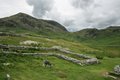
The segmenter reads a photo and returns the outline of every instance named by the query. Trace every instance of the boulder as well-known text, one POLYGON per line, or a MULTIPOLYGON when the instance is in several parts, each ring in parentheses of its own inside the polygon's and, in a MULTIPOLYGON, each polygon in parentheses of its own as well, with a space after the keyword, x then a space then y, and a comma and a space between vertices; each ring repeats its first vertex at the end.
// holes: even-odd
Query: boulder
POLYGON ((9 74, 6 74, 6 80, 10 80, 10 78, 11 78, 9 74))
POLYGON ((114 67, 114 71, 115 73, 120 75, 120 65, 117 65, 114 67))

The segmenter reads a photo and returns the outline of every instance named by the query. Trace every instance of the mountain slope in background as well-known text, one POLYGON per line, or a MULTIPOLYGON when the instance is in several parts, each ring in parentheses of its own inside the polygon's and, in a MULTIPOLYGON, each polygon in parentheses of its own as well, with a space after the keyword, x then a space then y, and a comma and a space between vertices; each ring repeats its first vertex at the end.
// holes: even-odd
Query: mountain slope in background
POLYGON ((120 26, 112 26, 105 29, 103 29, 99 30, 94 28, 95 29, 84 29, 77 32, 68 32, 65 27, 58 23, 54 21, 38 19, 35 18, 23 13, 18 13, 18 14, 8 17, 0 19, 0 31, 3 32, 21 33, 23 34, 27 33, 31 35, 35 34, 36 35, 42 35, 44 37, 57 39, 61 39, 74 42, 83 43, 83 44, 93 48, 95 48, 109 52, 112 54, 116 54, 116 56, 120 56, 120 26))
POLYGON ((113 55, 117 57, 120 56, 120 26, 112 26, 110 27, 109 27, 105 29, 97 30, 99 29, 85 29, 78 32, 75 32, 75 34, 77 37, 78 41, 79 41, 84 44, 90 47, 95 48, 101 50, 105 52, 104 54, 107 53, 109 53, 106 55, 111 56, 109 55, 114 56, 111 54, 115 54, 113 55))
POLYGON ((23 30, 27 30, 37 32, 44 32, 42 31, 46 32, 44 31, 48 32, 46 31, 53 32, 66 32, 68 31, 64 28, 66 27, 64 27, 60 24, 54 21, 47 20, 37 19, 30 16, 26 14, 22 13, 18 13, 18 14, 8 17, 0 19, 0 28, 1 30, 5 30, 5 28, 8 32, 9 31, 13 29, 13 30, 16 29, 23 30), (11 29, 9 30, 6 29, 11 29))
POLYGON ((105 29, 103 29, 99 30, 94 28, 95 29, 84 29, 77 32, 72 33, 68 32, 65 27, 60 24, 57 22, 51 20, 47 20, 37 19, 26 14, 22 13, 18 13, 18 14, 8 17, 0 19, 0 31, 18 31, 22 30, 25 31, 23 30, 34 32, 42 33, 46 34, 51 32, 52 33, 65 33, 63 32, 68 33, 69 33, 71 34, 67 35, 72 37, 74 34, 74 38, 76 36, 82 38, 93 38, 91 39, 100 37, 102 38, 108 36, 116 35, 120 35, 120 26, 114 26, 114 27, 112 26, 105 29))
POLYGON ((112 27, 107 27, 109 28, 99 30, 94 28, 92 29, 84 29, 80 31, 76 32, 75 33, 75 34, 80 36, 80 37, 93 38, 102 37, 100 38, 114 35, 120 35, 120 26, 110 26, 112 27))

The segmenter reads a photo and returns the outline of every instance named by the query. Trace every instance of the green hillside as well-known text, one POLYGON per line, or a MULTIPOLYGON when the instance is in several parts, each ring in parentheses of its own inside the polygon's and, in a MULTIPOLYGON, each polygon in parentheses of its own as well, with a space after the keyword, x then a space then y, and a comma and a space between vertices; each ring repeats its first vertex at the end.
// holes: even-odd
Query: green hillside
POLYGON ((9 30, 16 31, 27 31, 25 30, 34 32, 39 33, 44 31, 45 32, 49 32, 47 31, 52 32, 67 32, 67 31, 63 26, 58 23, 54 21, 43 20, 41 19, 37 19, 26 14, 22 13, 18 13, 18 14, 8 17, 0 19, 0 27, 1 25, 0 29, 3 31, 7 31, 8 33, 9 30))
POLYGON ((8 74, 11 76, 11 80, 113 80, 112 78, 106 77, 106 73, 113 71, 114 66, 119 64, 120 62, 120 27, 118 26, 112 26, 105 29, 97 30, 99 29, 86 29, 76 32, 68 32, 65 28, 65 27, 58 23, 54 21, 38 19, 35 18, 23 13, 21 13, 8 17, 0 19, 0 80, 5 80, 6 78, 6 74, 8 74), (52 68, 43 66, 43 64, 44 60, 48 60, 52 63, 52 68))
MULTIPOLYGON (((28 79, 35 80, 39 79, 46 80, 110 80, 109 78, 105 78, 104 75, 107 72, 112 71, 114 66, 120 63, 120 58, 112 58, 104 57, 104 59, 99 61, 101 61, 101 64, 90 65, 88 66, 83 66, 77 65, 72 63, 55 57, 45 56, 38 57, 17 55, 12 54, 14 52, 22 53, 20 52, 27 53, 32 53, 36 52, 41 53, 58 53, 63 54, 62 52, 50 51, 38 51, 32 50, 34 51, 29 50, 21 51, 17 50, 11 51, 10 49, 11 54, 5 54, 4 54, 2 49, 1 48, 0 57, 0 65, 1 63, 0 70, 0 76, 1 74, 0 80, 4 80, 6 75, 6 74, 10 74, 13 80, 30 80, 28 79), (43 62, 46 58, 47 59, 53 64, 53 67, 51 68, 46 68, 43 66, 43 62), (1 65, 4 63, 9 63, 12 65, 6 66, 1 65)), ((61 46, 61 47, 69 49, 74 52, 81 54, 81 53, 84 54, 92 52, 102 52, 96 49, 92 48, 91 48, 82 44, 74 42, 72 42, 60 39, 52 39, 40 37, 28 36, 21 37, 15 36, 1 36, 0 39, 0 43, 6 45, 6 44, 10 45, 25 46, 29 46, 46 47, 61 46), (28 40, 30 40, 34 41, 39 42, 39 45, 38 45, 30 44, 32 45, 24 44, 20 44, 20 43, 28 40)), ((91 56, 95 56, 95 54, 88 54, 91 56)), ((8 49, 7 51, 9 51, 8 49)))
POLYGON ((97 30, 99 29, 85 29, 78 32, 75 32, 75 35, 77 35, 78 39, 80 42, 93 48, 95 48, 101 50, 103 50, 106 54, 107 52, 109 57, 111 55, 113 57, 117 56, 116 57, 120 56, 120 27, 118 26, 112 26, 110 27, 109 27, 105 29, 97 30))

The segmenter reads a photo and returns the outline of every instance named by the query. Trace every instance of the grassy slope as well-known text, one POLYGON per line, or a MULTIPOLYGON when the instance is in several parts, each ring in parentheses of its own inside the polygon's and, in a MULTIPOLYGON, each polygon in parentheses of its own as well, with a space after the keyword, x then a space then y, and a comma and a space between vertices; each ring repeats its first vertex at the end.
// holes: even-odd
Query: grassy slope
MULTIPOLYGON (((102 60, 100 61, 103 63, 96 65, 86 66, 82 67, 66 61, 65 60, 61 60, 57 58, 53 57, 39 57, 39 58, 27 56, 25 57, 21 56, 9 55, 6 56, 1 53, 0 56, 0 63, 5 62, 9 62, 14 64, 14 65, 7 68, 5 67, 0 66, 0 80, 4 80, 6 72, 12 75, 13 80, 39 80, 37 79, 44 80, 111 80, 103 77, 103 76, 107 71, 111 71, 115 65, 119 64, 120 62, 120 58, 105 58, 102 60), (43 60, 46 59, 46 58, 52 62, 54 64, 53 68, 46 68, 42 66, 43 60)), ((22 37, 14 37, 0 36, 0 42, 1 44, 5 44, 20 45, 19 43, 23 41, 30 40, 32 40, 40 42, 40 45, 38 45, 44 47, 61 46, 65 48, 68 48, 75 52, 80 53, 88 54, 88 52, 91 56, 90 52, 101 52, 101 50, 95 49, 76 42, 73 42, 61 39, 52 39, 41 37, 34 37, 30 36, 22 37)), ((92 54, 93 56, 97 54, 92 54)))
MULTIPOLYGON (((73 51, 79 53, 87 54, 93 56, 98 56, 98 55, 106 57, 102 60, 102 64, 89 66, 82 67, 60 59, 53 57, 42 57, 38 58, 34 57, 26 57, 10 55, 6 56, 1 53, 0 54, 0 65, 4 62, 10 62, 14 64, 14 66, 11 66, 7 68, 0 66, 0 80, 4 80, 5 74, 8 73, 12 75, 13 80, 39 80, 37 79, 44 80, 110 80, 103 77, 104 73, 112 70, 114 66, 120 63, 120 39, 119 34, 112 34, 104 33, 98 37, 96 38, 91 39, 89 38, 87 39, 83 37, 80 37, 79 34, 69 33, 65 31, 66 32, 63 31, 59 33, 57 30, 55 24, 56 26, 56 22, 46 21, 48 22, 46 23, 42 22, 41 21, 42 27, 41 26, 40 30, 38 30, 31 28, 26 28, 25 24, 24 27, 21 27, 21 23, 22 25, 24 21, 24 17, 23 20, 23 22, 19 21, 20 20, 15 17, 12 18, 14 18, 14 22, 18 21, 19 25, 18 25, 14 27, 3 27, 5 26, 0 27, 0 31, 4 32, 19 33, 30 35, 31 36, 21 37, 0 36, 0 44, 7 44, 16 45, 20 45, 19 43, 23 41, 30 40, 41 42, 39 46, 45 47, 60 46, 61 46, 65 48, 68 48, 73 51), (52 69, 48 68, 44 68, 42 65, 43 60, 45 59, 48 58, 54 65, 52 69), (108 58, 105 56, 114 57, 119 57, 117 58, 108 58), (48 24, 47 23, 51 23, 45 27, 44 25, 48 24), (107 36, 104 36, 104 34, 107 34, 107 36), (42 29, 42 28, 46 28, 47 29, 42 29), (51 28, 48 27, 51 26, 51 28), (55 32, 53 31, 56 30, 55 32), (37 35, 40 34, 42 35, 37 35)), ((34 24, 34 20, 34 19, 30 17, 30 21, 33 22, 32 26, 33 25, 38 25, 39 22, 36 23, 36 20, 34 24)), ((14 26, 14 24, 11 24, 11 26, 14 26)), ((29 18, 28 20, 28 25, 29 23, 29 18)), ((57 23, 58 27, 62 25, 58 25, 57 23)), ((29 27, 31 25, 27 26, 29 27)))
POLYGON ((112 36, 108 37, 110 36, 106 37, 102 38, 103 39, 99 38, 86 40, 87 41, 83 42, 85 45, 90 47, 104 51, 106 53, 107 53, 108 56, 119 57, 120 57, 120 37, 118 36, 113 36, 115 35, 112 36))
POLYGON ((0 69, 0 80, 4 80, 5 76, 6 72, 7 73, 11 74, 13 80, 44 80, 109 80, 111 79, 104 78, 103 75, 108 71, 112 70, 112 68, 116 65, 120 63, 120 59, 118 58, 107 58, 103 60, 102 59, 102 64, 89 66, 82 67, 78 65, 73 64, 69 62, 62 60, 59 59, 54 57, 32 57, 28 56, 24 57, 23 56, 7 55, 5 58, 5 55, 1 55, 0 53, 0 59, 4 58, 5 59, 1 61, 8 62, 15 64, 6 68, 6 67, 0 69), (55 65, 51 68, 46 68, 42 66, 43 60, 46 59, 46 58, 54 64, 55 65), (110 62, 111 64, 109 64, 110 62), (112 63, 111 62, 112 60, 112 63))
POLYGON ((84 52, 85 53, 84 51, 87 51, 85 52, 90 51, 95 51, 97 50, 86 46, 85 46, 82 44, 74 42, 68 41, 61 39, 53 39, 41 37, 34 37, 30 36, 22 37, 18 37, 4 36, 0 36, 0 43, 3 44, 18 45, 20 45, 20 41, 21 42, 28 40, 31 40, 39 42, 41 44, 38 46, 43 47, 47 47, 60 46, 65 48, 69 48, 71 50, 75 52, 82 53, 84 52))
POLYGON ((82 43, 87 46, 100 50, 101 50, 105 53, 100 55, 104 55, 104 54, 108 56, 116 57, 120 57, 120 27, 109 27, 107 28, 102 30, 92 29, 86 29, 79 32, 75 32, 75 36, 76 34, 78 38, 75 39, 81 42, 79 43, 82 43))

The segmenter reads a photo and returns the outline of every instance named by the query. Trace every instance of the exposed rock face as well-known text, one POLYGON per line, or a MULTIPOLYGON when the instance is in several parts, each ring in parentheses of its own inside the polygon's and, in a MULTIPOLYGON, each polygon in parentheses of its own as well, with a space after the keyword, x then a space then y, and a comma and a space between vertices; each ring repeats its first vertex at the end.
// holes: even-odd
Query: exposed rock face
POLYGON ((120 65, 117 65, 114 67, 114 71, 115 73, 120 75, 120 65))

